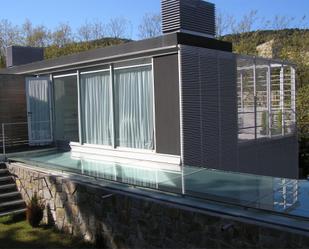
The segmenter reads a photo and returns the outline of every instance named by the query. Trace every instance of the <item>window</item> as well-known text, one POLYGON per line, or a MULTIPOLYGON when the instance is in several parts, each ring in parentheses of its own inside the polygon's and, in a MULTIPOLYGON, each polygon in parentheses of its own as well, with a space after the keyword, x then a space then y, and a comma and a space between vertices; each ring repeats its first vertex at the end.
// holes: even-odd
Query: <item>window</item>
POLYGON ((152 72, 151 67, 147 66, 145 67, 141 67, 125 69, 115 70, 114 78, 115 90, 115 117, 116 139, 116 145, 120 147, 125 147, 151 150, 154 146, 153 108, 153 91, 152 72))
POLYGON ((81 74, 81 99, 82 131, 82 136, 83 142, 88 144, 107 145, 111 146, 113 143, 113 125, 112 102, 111 89, 110 78, 110 74, 108 70, 104 72, 85 74, 81 74))
POLYGON ((128 66, 114 69, 113 71, 109 70, 93 72, 83 72, 80 76, 81 106, 82 142, 88 144, 151 150, 154 148, 154 123, 153 116, 154 112, 153 103, 153 90, 152 67, 148 65, 140 66, 128 66))

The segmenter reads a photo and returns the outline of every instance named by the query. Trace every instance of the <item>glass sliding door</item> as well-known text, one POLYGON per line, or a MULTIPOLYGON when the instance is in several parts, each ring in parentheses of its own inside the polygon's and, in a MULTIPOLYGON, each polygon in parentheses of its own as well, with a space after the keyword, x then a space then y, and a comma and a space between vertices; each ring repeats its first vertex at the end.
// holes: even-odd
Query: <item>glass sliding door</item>
POLYGON ((78 129, 78 111, 77 76, 75 75, 71 76, 59 77, 54 77, 54 83, 55 117, 55 139, 60 141, 79 142, 78 129))
POLYGON ((81 75, 81 94, 82 124, 83 128, 82 131, 83 143, 89 144, 100 145, 107 145, 111 146, 113 143, 113 125, 112 102, 111 90, 110 77, 110 71, 105 71, 103 72, 84 74, 81 75))
POLYGON ((153 108, 153 89, 152 70, 151 66, 142 66, 140 67, 134 67, 122 69, 116 69, 114 72, 114 82, 115 124, 116 146, 122 147, 142 149, 152 150, 154 147, 154 131, 153 108))
POLYGON ((51 116, 51 95, 50 82, 49 78, 45 77, 41 77, 39 78, 27 78, 26 81, 27 105, 28 126, 29 144, 32 145, 40 145, 47 144, 52 142, 51 116))

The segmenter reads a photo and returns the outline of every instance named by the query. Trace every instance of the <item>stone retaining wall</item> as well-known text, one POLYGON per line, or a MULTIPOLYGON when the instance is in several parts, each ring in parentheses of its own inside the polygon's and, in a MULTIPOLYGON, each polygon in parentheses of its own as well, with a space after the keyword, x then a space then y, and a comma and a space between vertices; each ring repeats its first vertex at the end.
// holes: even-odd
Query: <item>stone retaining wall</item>
POLYGON ((7 166, 11 172, 18 176, 17 184, 26 202, 36 191, 46 203, 46 208, 44 218, 45 223, 54 224, 58 229, 70 234, 82 237, 86 240, 96 242, 104 248, 144 248, 254 248, 309 248, 309 238, 305 236, 258 225, 247 224, 239 220, 223 218, 219 216, 213 216, 203 213, 178 208, 167 203, 163 204, 158 202, 146 200, 137 196, 133 197, 125 194, 114 194, 103 188, 76 182, 67 178, 52 176, 12 163, 7 166))

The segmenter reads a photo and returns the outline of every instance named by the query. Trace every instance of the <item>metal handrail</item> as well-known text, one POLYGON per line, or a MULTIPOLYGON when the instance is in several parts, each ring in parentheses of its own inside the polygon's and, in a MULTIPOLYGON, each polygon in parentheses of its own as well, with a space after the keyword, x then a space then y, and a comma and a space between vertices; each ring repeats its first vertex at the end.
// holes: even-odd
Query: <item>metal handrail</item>
MULTIPOLYGON (((12 146, 24 145, 29 143, 29 139, 28 137, 26 138, 22 137, 22 138, 19 137, 16 141, 13 139, 9 139, 6 135, 6 129, 4 129, 8 126, 26 125, 29 123, 27 122, 13 122, 9 123, 3 123, 1 124, 2 138, 1 137, 2 143, 2 154, 5 158, 6 156, 7 150, 6 152, 8 142, 10 142, 14 145, 12 146)), ((47 120, 49 121, 40 121, 30 122, 33 124, 39 124, 50 123, 51 121, 47 120)))

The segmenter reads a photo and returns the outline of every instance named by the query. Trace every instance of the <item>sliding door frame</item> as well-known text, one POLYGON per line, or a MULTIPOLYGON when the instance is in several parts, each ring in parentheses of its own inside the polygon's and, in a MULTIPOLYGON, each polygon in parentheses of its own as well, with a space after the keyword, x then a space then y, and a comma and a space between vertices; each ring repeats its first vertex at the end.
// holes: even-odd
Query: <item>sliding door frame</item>
MULTIPOLYGON (((71 142, 72 145, 76 144, 91 148, 91 147, 117 151, 122 151, 144 153, 156 153, 156 138, 155 111, 155 100, 154 77, 154 69, 153 58, 149 58, 151 59, 151 63, 138 64, 130 66, 115 67, 113 63, 108 64, 109 68, 107 69, 100 69, 92 70, 88 71, 84 70, 83 71, 77 70, 76 73, 66 74, 54 76, 50 77, 54 79, 69 76, 76 76, 77 80, 78 102, 78 118, 79 142, 71 142), (153 97, 153 121, 153 148, 149 150, 150 149, 142 149, 126 147, 121 147, 116 145, 115 118, 115 92, 114 71, 117 70, 135 68, 139 67, 150 67, 152 71, 151 72, 152 95, 153 97), (82 104, 82 100, 81 75, 94 73, 105 72, 110 71, 110 90, 111 98, 112 126, 112 146, 104 145, 90 144, 84 143, 83 134, 83 129, 84 129, 82 120, 83 116, 82 110, 83 110, 82 104)), ((54 86, 54 80, 53 83, 54 86)))

